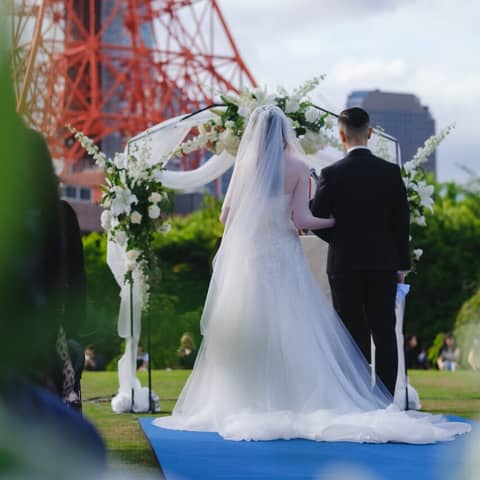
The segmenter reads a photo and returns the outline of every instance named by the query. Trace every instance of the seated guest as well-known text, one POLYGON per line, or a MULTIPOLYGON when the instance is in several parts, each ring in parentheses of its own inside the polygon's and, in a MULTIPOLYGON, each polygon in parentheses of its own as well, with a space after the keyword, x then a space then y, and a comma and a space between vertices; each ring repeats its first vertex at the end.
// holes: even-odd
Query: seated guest
POLYGON ((419 368, 423 369, 427 369, 431 368, 431 365, 428 358, 428 353, 427 349, 423 347, 420 351, 418 355, 418 360, 419 368))
POLYGON ((408 369, 416 369, 419 367, 418 356, 419 358, 420 349, 418 343, 418 339, 416 335, 407 335, 405 345, 405 357, 406 365, 408 369))
POLYGON ((148 369, 149 359, 149 354, 146 352, 144 352, 142 346, 139 344, 137 348, 137 357, 136 361, 137 367, 137 371, 145 371, 148 369))
POLYGON ((438 370, 454 371, 456 370, 460 357, 460 350, 456 343, 456 337, 451 332, 445 337, 437 362, 438 370))
POLYGON ((84 370, 89 371, 96 371, 97 369, 97 363, 95 349, 94 345, 87 345, 84 352, 85 357, 84 366, 84 370))
POLYGON ((197 353, 195 346, 195 342, 193 336, 190 332, 185 332, 182 336, 180 340, 180 345, 177 351, 177 353, 179 368, 188 369, 192 369, 196 359, 197 353))

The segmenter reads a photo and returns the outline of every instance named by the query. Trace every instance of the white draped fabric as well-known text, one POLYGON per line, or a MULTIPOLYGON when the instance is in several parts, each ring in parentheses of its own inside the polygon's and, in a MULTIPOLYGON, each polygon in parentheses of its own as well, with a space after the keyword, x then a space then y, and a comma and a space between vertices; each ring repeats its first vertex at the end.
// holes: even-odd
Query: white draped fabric
MULTIPOLYGON (((118 323, 118 334, 127 341, 125 352, 118 364, 119 392, 112 400, 112 408, 116 413, 132 411, 140 412, 149 410, 148 390, 142 387, 136 376, 136 353, 141 331, 142 302, 138 280, 135 276, 131 293, 129 284, 124 283, 126 256, 125 248, 109 239, 107 250, 107 262, 120 288, 120 309, 118 323), (132 310, 130 300, 131 296, 133 300, 132 310)), ((125 153, 132 154, 141 149, 143 141, 147 135, 150 143, 150 155, 147 161, 151 165, 164 163, 167 155, 181 145, 192 128, 217 117, 210 108, 190 116, 181 115, 161 123, 132 138, 127 144, 125 153)), ((191 171, 182 171, 168 170, 168 161, 161 176, 161 182, 165 187, 184 192, 197 191, 222 175, 235 164, 235 158, 225 150, 219 155, 213 155, 198 168, 191 171)), ((311 166, 318 170, 331 163, 342 155, 332 147, 306 158, 311 166)), ((393 155, 395 151, 394 142, 384 143, 382 149, 386 146, 393 155)), ((153 399, 158 408, 158 397, 153 393, 153 399)), ((377 143, 375 138, 371 141, 374 148, 377 143)), ((214 107, 218 111, 224 107, 214 107)))
MULTIPOLYGON (((136 353, 141 330, 142 297, 137 276, 133 278, 133 285, 124 281, 126 270, 126 252, 124 247, 109 239, 107 247, 107 262, 120 288, 120 308, 118 322, 118 335, 126 340, 125 352, 118 363, 119 390, 111 402, 113 411, 119 413, 132 411, 141 412, 149 410, 148 389, 141 386, 140 382, 136 376, 136 353)), ((174 150, 182 143, 189 132, 196 125, 204 123, 216 116, 208 110, 186 119, 182 116, 164 122, 138 135, 130 140, 126 148, 126 153, 134 153, 142 148, 142 142, 148 134, 150 145, 150 156, 146 161, 152 165, 163 162, 166 155, 174 150)), ((221 154, 213 156, 196 170, 186 172, 165 170, 162 175, 162 184, 166 187, 182 191, 190 191, 200 188, 219 177, 233 165, 235 159, 225 151, 221 154)), ((157 410, 159 409, 159 400, 157 395, 151 394, 157 410)))

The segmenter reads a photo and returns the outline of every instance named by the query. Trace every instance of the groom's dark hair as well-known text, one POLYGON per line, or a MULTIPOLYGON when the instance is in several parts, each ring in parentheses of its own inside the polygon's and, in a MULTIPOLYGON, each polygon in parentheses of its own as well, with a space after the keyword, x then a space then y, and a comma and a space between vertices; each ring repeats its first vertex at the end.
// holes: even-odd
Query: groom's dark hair
POLYGON ((344 132, 346 136, 349 140, 362 140, 368 133, 370 119, 368 113, 364 109, 357 107, 349 108, 342 111, 339 116, 338 121, 340 127, 344 132))

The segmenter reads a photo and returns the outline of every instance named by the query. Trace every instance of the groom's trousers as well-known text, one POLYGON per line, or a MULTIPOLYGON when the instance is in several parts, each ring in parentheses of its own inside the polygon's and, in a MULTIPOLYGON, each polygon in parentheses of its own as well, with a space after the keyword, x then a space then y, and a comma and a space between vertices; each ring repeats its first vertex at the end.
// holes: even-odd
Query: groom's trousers
POLYGON ((375 361, 377 374, 389 391, 394 394, 398 365, 398 358, 395 328, 396 321, 395 312, 395 305, 397 276, 395 271, 352 271, 350 272, 335 272, 329 273, 329 281, 331 288, 334 307, 353 338, 368 361, 371 359, 371 348, 370 335, 372 335, 376 348, 375 361))

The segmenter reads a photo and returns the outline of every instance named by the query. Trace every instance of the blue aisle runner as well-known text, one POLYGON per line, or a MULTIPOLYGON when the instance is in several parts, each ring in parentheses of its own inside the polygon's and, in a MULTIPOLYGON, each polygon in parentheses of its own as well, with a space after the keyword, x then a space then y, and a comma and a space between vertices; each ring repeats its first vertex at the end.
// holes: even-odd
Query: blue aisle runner
MULTIPOLYGON (((382 444, 359 444, 344 442, 333 443, 302 440, 255 442, 239 442, 227 441, 214 433, 185 432, 164 429, 152 426, 152 417, 140 419, 140 423, 153 449, 167 480, 260 479, 290 480, 295 479, 312 479, 321 480, 322 474, 341 465, 370 475, 373 480, 452 480, 461 469, 466 444, 472 435, 465 435, 452 442, 430 445, 382 444)), ((469 422, 461 418, 449 417, 453 420, 469 422)))

